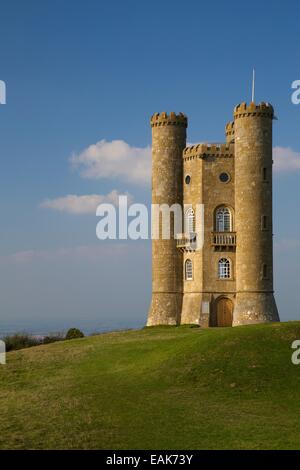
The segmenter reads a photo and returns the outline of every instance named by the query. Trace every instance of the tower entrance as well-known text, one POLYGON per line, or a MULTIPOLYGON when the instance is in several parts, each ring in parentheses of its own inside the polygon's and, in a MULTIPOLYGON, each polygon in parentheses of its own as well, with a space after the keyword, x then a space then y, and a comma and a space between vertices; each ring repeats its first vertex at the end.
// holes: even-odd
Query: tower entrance
POLYGON ((217 300, 217 326, 220 327, 230 327, 232 326, 233 316, 233 302, 228 298, 223 297, 217 300))

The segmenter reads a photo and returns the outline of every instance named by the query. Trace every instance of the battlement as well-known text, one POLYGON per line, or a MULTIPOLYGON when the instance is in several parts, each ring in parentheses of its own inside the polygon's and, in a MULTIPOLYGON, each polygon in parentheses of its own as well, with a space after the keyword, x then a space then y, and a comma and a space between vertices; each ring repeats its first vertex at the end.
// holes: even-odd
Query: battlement
POLYGON ((230 122, 226 124, 225 131, 226 138, 227 144, 232 143, 234 143, 235 131, 235 129, 234 122, 230 122))
POLYGON ((187 116, 186 116, 182 113, 177 114, 174 112, 170 112, 168 115, 165 111, 161 113, 156 113, 152 115, 150 122, 152 127, 167 126, 171 125, 183 127, 187 128, 188 119, 187 121, 187 116))
POLYGON ((233 121, 226 123, 225 131, 226 135, 234 135, 234 121, 233 121))
POLYGON ((204 143, 199 143, 199 144, 187 147, 183 151, 183 156, 184 160, 187 160, 197 158, 204 158, 209 156, 224 157, 234 157, 234 144, 216 143, 210 143, 212 144, 204 143))
POLYGON ((253 102, 252 102, 248 105, 247 103, 243 102, 235 107, 234 110, 234 117, 235 119, 252 116, 262 117, 260 116, 268 117, 272 119, 274 118, 274 109, 272 105, 268 103, 262 102, 261 103, 257 105, 253 102))

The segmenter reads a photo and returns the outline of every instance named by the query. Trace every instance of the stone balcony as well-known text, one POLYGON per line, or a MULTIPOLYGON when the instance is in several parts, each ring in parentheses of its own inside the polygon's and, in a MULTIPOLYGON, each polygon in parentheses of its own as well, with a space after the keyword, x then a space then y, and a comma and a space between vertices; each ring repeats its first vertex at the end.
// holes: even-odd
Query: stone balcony
POLYGON ((236 245, 236 232, 212 232, 211 237, 211 245, 217 248, 219 247, 224 248, 235 249, 236 245))
POLYGON ((177 248, 183 251, 194 251, 197 238, 197 234, 194 232, 189 232, 191 233, 187 233, 177 234, 177 238, 176 242, 177 244, 177 248))

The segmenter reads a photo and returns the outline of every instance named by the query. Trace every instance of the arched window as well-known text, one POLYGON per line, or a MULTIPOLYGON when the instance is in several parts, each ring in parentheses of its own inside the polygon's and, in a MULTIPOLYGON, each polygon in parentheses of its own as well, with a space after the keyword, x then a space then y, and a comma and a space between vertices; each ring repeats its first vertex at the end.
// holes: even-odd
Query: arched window
POLYGON ((188 280, 192 280, 193 278, 193 264, 191 260, 189 259, 187 259, 185 263, 185 279, 188 280))
POLYGON ((190 233, 194 232, 194 224, 195 220, 194 211, 192 208, 189 208, 185 213, 185 231, 186 233, 190 233))
POLYGON ((216 218, 215 223, 216 231, 219 232, 231 232, 232 230, 232 218, 230 209, 227 207, 221 207, 216 210, 216 218))
POLYGON ((218 275, 219 279, 229 279, 231 276, 231 265, 229 260, 225 258, 223 258, 219 260, 218 265, 218 275))

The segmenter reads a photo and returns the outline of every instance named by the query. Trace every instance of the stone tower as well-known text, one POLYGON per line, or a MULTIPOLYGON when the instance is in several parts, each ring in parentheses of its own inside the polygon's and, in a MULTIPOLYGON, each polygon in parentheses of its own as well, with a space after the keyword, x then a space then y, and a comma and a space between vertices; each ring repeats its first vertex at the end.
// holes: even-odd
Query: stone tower
POLYGON ((269 104, 242 103, 234 108, 234 121, 225 125, 226 141, 222 143, 201 143, 186 147, 186 137, 187 119, 182 113, 154 114, 151 119, 152 137, 152 204, 180 204, 183 209, 183 224, 176 234, 172 233, 170 239, 159 238, 152 241, 152 299, 147 325, 197 324, 203 327, 222 327, 274 321, 279 321, 273 290, 272 189, 272 124, 274 117, 273 107, 269 104), (202 229, 197 216, 198 205, 205 209, 202 213, 202 229))
POLYGON ((239 104, 234 111, 235 155, 235 172, 236 176, 235 189, 235 217, 238 240, 236 250, 236 296, 233 320, 233 325, 279 321, 278 313, 273 293, 273 274, 272 187, 272 124, 274 116, 273 107, 269 104, 263 103, 256 105, 252 102, 248 107, 246 103, 239 104))
MULTIPOLYGON (((156 113, 151 117, 152 137, 152 204, 167 204, 171 207, 174 203, 182 205, 183 198, 182 187, 183 171, 182 154, 186 144, 186 137, 187 119, 182 113, 176 114, 156 113)), ((165 240, 161 238, 152 241, 152 299, 148 317, 147 325, 174 325, 179 324, 182 305, 182 285, 183 281, 182 260, 182 253, 177 249, 174 234, 171 229, 171 238, 165 240)), ((160 218, 160 234, 162 221, 160 218)))

